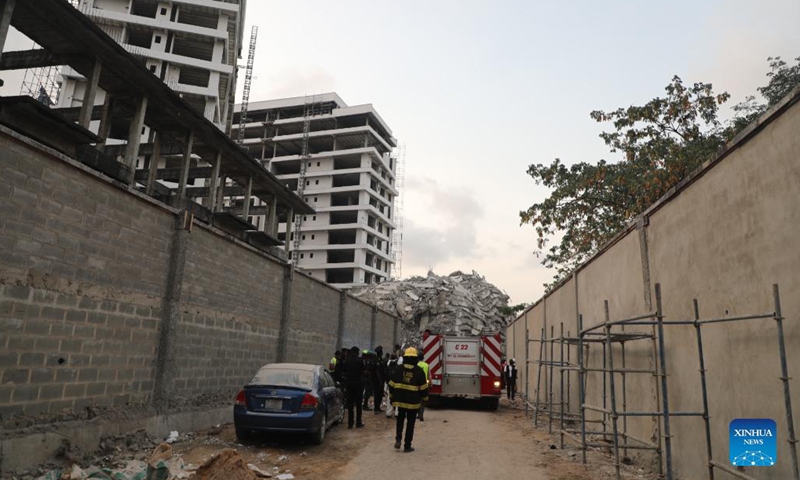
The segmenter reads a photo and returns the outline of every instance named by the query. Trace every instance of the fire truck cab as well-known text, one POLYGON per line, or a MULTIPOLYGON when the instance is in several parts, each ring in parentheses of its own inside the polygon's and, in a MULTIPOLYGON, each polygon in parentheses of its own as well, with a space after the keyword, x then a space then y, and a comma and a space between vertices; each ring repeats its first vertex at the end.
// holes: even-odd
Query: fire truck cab
POLYGON ((497 409, 501 392, 501 338, 499 334, 466 337, 438 335, 426 331, 423 337, 423 360, 428 363, 431 382, 429 393, 433 402, 438 398, 462 398, 478 400, 493 410, 497 409))

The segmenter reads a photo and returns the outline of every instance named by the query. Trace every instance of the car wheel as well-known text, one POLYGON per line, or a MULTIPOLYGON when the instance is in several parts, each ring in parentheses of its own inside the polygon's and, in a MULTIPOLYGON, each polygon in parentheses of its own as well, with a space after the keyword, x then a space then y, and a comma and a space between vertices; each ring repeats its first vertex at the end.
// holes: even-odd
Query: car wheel
POLYGON ((326 431, 327 423, 327 416, 325 415, 322 420, 319 430, 312 435, 312 444, 319 445, 323 443, 326 431))
POLYGON ((238 428, 235 429, 236 437, 240 442, 246 442, 252 439, 252 434, 249 430, 238 428))
POLYGON ((343 423, 345 416, 345 409, 343 405, 341 405, 340 408, 339 414, 336 419, 334 423, 334 425, 338 425, 343 423))

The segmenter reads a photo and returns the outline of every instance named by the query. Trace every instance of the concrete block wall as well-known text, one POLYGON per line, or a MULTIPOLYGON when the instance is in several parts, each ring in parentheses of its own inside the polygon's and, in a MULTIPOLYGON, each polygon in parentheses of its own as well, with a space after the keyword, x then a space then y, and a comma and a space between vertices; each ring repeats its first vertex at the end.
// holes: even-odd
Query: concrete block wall
POLYGON ((0 134, 0 322, 0 412, 4 428, 24 427, 32 423, 92 415, 88 409, 122 405, 141 405, 149 402, 153 379, 153 360, 161 314, 159 294, 163 291, 173 217, 142 202, 123 202, 116 188, 72 166, 43 154, 36 146, 0 134))
POLYGON ((376 315, 376 323, 375 346, 379 345, 383 346, 384 352, 392 352, 394 344, 399 342, 399 338, 395 333, 396 323, 394 317, 383 311, 378 311, 376 315))
POLYGON ((283 360, 325 363, 338 344, 371 346, 370 341, 394 327, 393 317, 384 314, 373 326, 373 308, 302 274, 287 275, 286 264, 217 230, 196 222, 191 231, 178 230, 180 212, 123 186, 38 143, 0 126, 0 421, 6 433, 35 424, 54 424, 76 418, 91 418, 118 407, 147 416, 157 407, 173 412, 185 408, 223 406, 262 364, 277 361, 283 347, 283 360), (160 393, 167 401, 156 404, 160 393))
POLYGON ((283 280, 283 267, 204 228, 195 228, 189 236, 185 269, 182 282, 181 300, 184 307, 178 325, 176 348, 176 370, 172 385, 173 401, 182 402, 200 395, 215 395, 224 397, 250 379, 256 370, 263 365, 276 360, 282 304, 283 280))
MULTIPOLYGON (((655 285, 660 284, 665 320, 694 320, 693 298, 697 300, 701 319, 774 314, 772 284, 779 284, 792 405, 800 405, 800 387, 795 380, 800 368, 800 298, 794 292, 800 291, 800 248, 800 134, 800 88, 796 89, 784 102, 740 135, 722 155, 638 219, 572 276, 529 309, 508 328, 507 353, 519 359, 525 343, 525 326, 538 340, 541 329, 553 326, 558 337, 562 321, 566 330, 577 331, 577 316, 582 315, 584 328, 604 323, 606 300, 611 321, 647 314, 657 308, 655 285)), ((744 473, 760 479, 783 479, 792 477, 791 455, 780 365, 777 322, 769 318, 703 325, 702 334, 708 393, 711 437, 715 460, 727 465, 728 425, 735 418, 772 418, 778 425, 778 462, 770 469, 747 469, 744 473)), ((664 334, 669 407, 672 412, 702 412, 702 395, 696 334, 693 326, 666 326, 664 334)), ((705 436, 703 419, 696 417, 673 417, 670 422, 674 473, 682 478, 705 478, 707 471, 705 436)), ((627 411, 659 411, 661 407, 659 376, 631 373, 624 375, 627 411)), ((625 342, 626 369, 657 369, 651 339, 625 342)), ((627 433, 657 443, 664 423, 649 417, 627 418, 627 433)), ((588 372, 585 403, 610 408, 610 387, 604 400, 602 373, 588 372)), ((602 344, 590 345, 587 366, 603 366, 602 344)), ((573 374, 569 400, 571 412, 578 412, 577 375, 573 374)), ((536 400, 536 365, 531 365, 527 393, 532 402, 536 400)), ((635 453, 637 464, 657 469, 657 456, 635 453)), ((622 348, 617 342, 612 349, 614 368, 622 367, 622 348)), ((616 375, 617 409, 622 410, 622 376, 616 375)), ((627 326, 625 332, 654 333, 650 326, 627 326)), ((543 379, 539 400, 545 403, 550 390, 543 379)), ((552 391, 557 403, 560 385, 557 368, 552 391)), ((530 359, 539 360, 538 343, 531 343, 530 359)), ((546 352, 543 359, 561 361, 557 344, 554 357, 546 352)), ((589 419, 600 419, 601 414, 587 413, 589 419)))
POLYGON ((155 341, 160 320, 158 310, 147 306, 108 300, 94 300, 89 297, 20 285, 1 286, 0 317, 0 343, 4 347, 0 356, 1 381, 0 386, 0 413, 4 430, 28 426, 38 418, 43 422, 65 420, 90 416, 92 411, 107 407, 129 405, 146 405, 150 399, 154 376, 155 341))
POLYGON ((291 322, 288 336, 287 361, 293 362, 318 364, 327 366, 328 362, 335 352, 337 345, 338 336, 340 292, 329 287, 325 284, 308 276, 301 274, 295 274, 292 281, 291 322))
POLYGON ((363 349, 372 347, 378 345, 371 345, 371 340, 372 336, 371 331, 373 310, 372 306, 365 303, 352 297, 348 297, 346 305, 346 317, 347 321, 345 325, 343 337, 343 347, 348 347, 357 346, 363 349))

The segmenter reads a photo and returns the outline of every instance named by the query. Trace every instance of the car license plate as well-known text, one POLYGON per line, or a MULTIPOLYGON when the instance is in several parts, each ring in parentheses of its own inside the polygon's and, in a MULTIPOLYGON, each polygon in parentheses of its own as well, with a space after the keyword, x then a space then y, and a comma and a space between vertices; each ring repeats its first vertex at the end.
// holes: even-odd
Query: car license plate
POLYGON ((439 379, 433 379, 432 382, 433 385, 441 385, 441 380, 439 379))
POLYGON ((268 399, 264 400, 264 409, 267 410, 282 410, 283 408, 283 401, 280 399, 268 399))

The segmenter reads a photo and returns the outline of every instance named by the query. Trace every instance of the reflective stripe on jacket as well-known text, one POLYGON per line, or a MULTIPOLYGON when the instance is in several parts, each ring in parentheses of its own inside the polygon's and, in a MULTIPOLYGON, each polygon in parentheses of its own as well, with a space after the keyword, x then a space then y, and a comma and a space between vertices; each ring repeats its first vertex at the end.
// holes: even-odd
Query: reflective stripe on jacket
POLYGON ((428 387, 427 376, 423 369, 418 365, 405 363, 396 371, 389 383, 390 391, 390 401, 393 406, 408 409, 420 409, 422 401, 428 401, 428 387))

